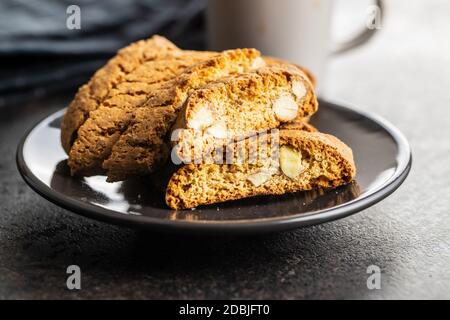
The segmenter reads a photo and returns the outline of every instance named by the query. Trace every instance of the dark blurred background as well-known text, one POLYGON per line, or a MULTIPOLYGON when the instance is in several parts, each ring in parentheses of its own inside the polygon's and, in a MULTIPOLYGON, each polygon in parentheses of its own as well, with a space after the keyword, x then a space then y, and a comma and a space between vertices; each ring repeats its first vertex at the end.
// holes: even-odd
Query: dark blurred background
POLYGON ((203 10, 206 4, 204 0, 79 0, 41 0, 37 1, 17 0, 1 0, 0 5, 0 108, 23 102, 32 98, 41 97, 63 89, 74 88, 87 80, 91 74, 120 48, 136 40, 148 37, 156 33, 166 36, 182 48, 195 49, 204 49, 205 45, 203 10), (81 9, 82 22, 81 29, 69 29, 65 23, 70 14, 66 10, 71 5, 78 5, 81 9))

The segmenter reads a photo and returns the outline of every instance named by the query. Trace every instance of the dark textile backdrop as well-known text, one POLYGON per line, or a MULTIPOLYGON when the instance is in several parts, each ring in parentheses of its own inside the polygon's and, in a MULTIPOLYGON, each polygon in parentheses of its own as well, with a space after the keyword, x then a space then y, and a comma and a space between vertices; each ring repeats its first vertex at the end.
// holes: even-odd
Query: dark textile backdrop
POLYGON ((89 79, 90 75, 120 48, 135 40, 146 38, 156 33, 166 36, 182 48, 201 49, 205 47, 203 15, 205 0, 52 0, 1 0, 0 8, 0 109, 12 105, 17 106, 22 102, 65 89, 74 88, 89 79), (81 30, 71 30, 66 27, 67 7, 74 4, 81 8, 81 30))

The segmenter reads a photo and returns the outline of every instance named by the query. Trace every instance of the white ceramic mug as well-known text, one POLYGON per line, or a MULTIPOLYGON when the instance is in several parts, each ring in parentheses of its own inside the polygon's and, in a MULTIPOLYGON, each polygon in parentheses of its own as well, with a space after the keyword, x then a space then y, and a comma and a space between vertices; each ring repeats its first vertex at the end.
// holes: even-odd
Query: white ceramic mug
MULTIPOLYGON (((222 50, 234 48, 251 47, 259 49, 263 54, 288 60, 305 66, 313 72, 317 79, 319 89, 324 80, 326 60, 330 52, 342 52, 366 42, 374 33, 378 29, 365 27, 352 41, 338 45, 333 45, 330 40, 331 22, 334 0, 208 0, 207 16, 208 30, 208 42, 210 50, 222 50)), ((382 13, 382 2, 379 0, 374 3, 382 13)))

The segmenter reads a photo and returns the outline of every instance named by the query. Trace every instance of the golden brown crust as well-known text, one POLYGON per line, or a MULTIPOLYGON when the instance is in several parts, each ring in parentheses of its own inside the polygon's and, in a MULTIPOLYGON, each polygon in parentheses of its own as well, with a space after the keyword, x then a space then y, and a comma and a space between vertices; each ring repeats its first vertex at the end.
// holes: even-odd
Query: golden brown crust
POLYGON ((145 61, 157 60, 161 57, 180 50, 172 43, 163 37, 157 36, 153 36, 152 38, 136 42, 120 50, 117 55, 113 58, 102 68, 98 70, 87 84, 80 87, 74 99, 69 106, 61 125, 61 142, 65 151, 69 153, 72 144, 76 137, 76 132, 86 119, 90 111, 97 109, 100 104, 107 96, 111 89, 121 82, 125 76, 133 71, 145 61))
POLYGON ((260 185, 256 186, 249 180, 249 176, 261 171, 262 167, 260 164, 189 164, 182 167, 172 175, 166 190, 166 204, 173 209, 182 209, 259 195, 280 194, 312 189, 318 187, 336 187, 354 180, 356 170, 351 149, 338 139, 332 136, 316 132, 307 132, 296 130, 282 130, 280 136, 280 146, 289 146, 302 153, 306 170, 295 180, 289 178, 279 170, 272 174, 268 180, 260 185))
POLYGON ((305 74, 311 83, 314 88, 316 85, 316 79, 315 77, 309 69, 305 67, 297 65, 285 60, 273 57, 267 56, 262 57, 265 61, 267 65, 276 65, 293 66, 298 69, 305 74))
POLYGON ((113 146, 128 126, 134 115, 135 110, 143 106, 163 84, 170 81, 181 73, 189 66, 207 58, 203 53, 187 52, 180 51, 168 56, 163 60, 144 62, 131 73, 124 77, 121 83, 112 88, 106 98, 96 109, 91 111, 85 121, 78 130, 77 137, 70 149, 68 163, 71 169, 72 174, 83 175, 91 175, 103 172, 102 163, 110 154, 113 146))
POLYGON ((318 130, 313 125, 309 123, 309 118, 305 118, 294 121, 295 122, 286 123, 280 126, 280 130, 300 130, 310 132, 317 132, 318 130))
POLYGON ((171 125, 175 119, 176 113, 174 109, 170 107, 157 107, 153 108, 141 108, 135 111, 133 122, 123 133, 113 147, 113 151, 107 159, 103 163, 104 168, 108 170, 108 181, 120 181, 136 175, 146 175, 152 172, 158 167, 165 163, 169 155, 169 148, 164 139, 165 135, 169 130, 171 125))

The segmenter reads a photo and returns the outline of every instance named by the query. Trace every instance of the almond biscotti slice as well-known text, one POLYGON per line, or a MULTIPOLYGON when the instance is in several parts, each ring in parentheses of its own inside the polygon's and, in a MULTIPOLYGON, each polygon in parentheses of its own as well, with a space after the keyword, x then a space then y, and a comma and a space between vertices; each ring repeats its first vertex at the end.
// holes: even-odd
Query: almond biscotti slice
POLYGON ((122 81, 109 90, 107 97, 97 105, 95 109, 90 111, 84 122, 77 130, 74 141, 70 148, 68 162, 72 175, 82 175, 86 176, 103 173, 102 164, 111 152, 112 147, 133 118, 135 110, 145 104, 149 98, 156 93, 163 83, 167 83, 181 74, 187 68, 211 57, 211 53, 184 51, 179 50, 156 60, 144 62, 133 71, 126 75, 122 81))
MULTIPOLYGON (((348 183, 354 179, 356 170, 351 149, 340 140, 330 135, 317 132, 308 132, 297 130, 280 130, 278 152, 271 152, 271 157, 261 157, 261 148, 257 147, 258 159, 264 160, 232 164, 188 164, 177 170, 171 177, 166 189, 166 204, 173 209, 184 209, 204 205, 260 195, 278 195, 290 192, 309 190, 320 187, 331 188, 348 183)), ((263 148, 263 153, 267 153, 267 148, 263 148)))
POLYGON ((61 129, 61 142, 65 151, 69 153, 72 144, 76 137, 76 133, 79 127, 84 123, 90 112, 98 108, 102 101, 108 97, 109 92, 119 84, 123 82, 126 76, 131 73, 143 63, 149 61, 159 60, 165 57, 173 55, 181 50, 165 38, 158 36, 154 36, 149 39, 136 42, 120 50, 116 56, 109 60, 107 64, 96 72, 87 84, 83 85, 78 91, 74 99, 70 104, 62 122, 61 129))
POLYGON ((174 142, 177 146, 178 157, 183 158, 184 152, 190 154, 193 147, 200 144, 205 146, 220 143, 226 144, 229 139, 237 140, 278 127, 283 124, 308 117, 317 111, 318 105, 313 87, 305 74, 298 69, 292 67, 279 65, 260 68, 248 73, 220 79, 192 92, 180 112, 173 128, 174 134, 174 142))
MULTIPOLYGON (((266 144, 274 138, 274 135, 278 136, 280 131, 287 130, 299 130, 307 132, 317 132, 316 128, 307 122, 308 119, 297 119, 296 121, 283 124, 279 127, 271 130, 261 131, 256 134, 250 134, 242 139, 218 139, 201 134, 195 134, 189 139, 185 139, 182 143, 178 143, 173 146, 171 152, 171 162, 176 165, 193 163, 198 164, 218 163, 214 160, 231 156, 233 157, 240 156, 239 162, 244 162, 241 157, 248 158, 250 153, 256 153, 255 147, 260 143, 266 144)), ((177 135, 177 131, 173 131, 172 135, 177 135)), ((167 147, 166 153, 170 152, 167 147)))

